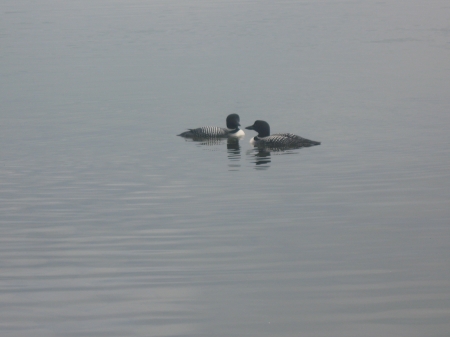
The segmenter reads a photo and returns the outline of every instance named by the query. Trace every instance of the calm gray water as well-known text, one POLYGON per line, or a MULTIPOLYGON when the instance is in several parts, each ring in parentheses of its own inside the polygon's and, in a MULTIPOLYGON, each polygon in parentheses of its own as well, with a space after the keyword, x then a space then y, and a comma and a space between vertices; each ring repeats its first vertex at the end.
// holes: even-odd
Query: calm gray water
POLYGON ((0 14, 0 144, 0 336, 232 336, 377 337, 382 336, 447 337, 450 330, 450 9, 448 0, 262 1, 187 0, 67 1, 2 0, 0 14), (228 113, 239 113, 243 127, 259 119, 268 120, 273 132, 291 132, 323 143, 319 146, 284 152, 260 153, 250 147, 251 130, 239 144, 193 142, 174 136, 188 128, 210 125, 224 126, 228 113))

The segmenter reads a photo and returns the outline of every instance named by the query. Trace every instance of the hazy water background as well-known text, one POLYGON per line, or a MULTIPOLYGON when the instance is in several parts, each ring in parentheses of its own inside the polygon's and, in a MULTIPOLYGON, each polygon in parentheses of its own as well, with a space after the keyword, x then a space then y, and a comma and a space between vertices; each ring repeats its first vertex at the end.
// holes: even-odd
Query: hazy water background
POLYGON ((450 311, 450 5, 447 0, 355 1, 108 1, 2 0, 0 15, 0 135, 1 145, 0 194, 0 330, 2 336, 379 336, 448 336, 450 311), (247 143, 254 133, 250 130, 238 146, 221 142, 214 144, 189 143, 174 135, 190 127, 224 124, 227 113, 239 113, 243 126, 252 125, 255 119, 268 120, 273 132, 291 132, 322 142, 321 146, 282 153, 259 154, 247 143))

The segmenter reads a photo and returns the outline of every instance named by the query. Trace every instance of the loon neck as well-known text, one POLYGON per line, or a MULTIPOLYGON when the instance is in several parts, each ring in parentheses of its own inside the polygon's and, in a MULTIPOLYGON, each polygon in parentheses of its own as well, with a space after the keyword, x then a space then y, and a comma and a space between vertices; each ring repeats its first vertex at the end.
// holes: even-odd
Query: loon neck
POLYGON ((270 136, 270 133, 266 132, 259 132, 257 136, 254 138, 262 138, 270 136))
POLYGON ((236 133, 241 130, 239 128, 239 127, 234 128, 236 129, 230 130, 229 129, 229 133, 232 134, 236 133))
POLYGON ((261 130, 256 131, 258 132, 257 138, 262 138, 270 136, 270 128, 269 130, 265 129, 261 130))

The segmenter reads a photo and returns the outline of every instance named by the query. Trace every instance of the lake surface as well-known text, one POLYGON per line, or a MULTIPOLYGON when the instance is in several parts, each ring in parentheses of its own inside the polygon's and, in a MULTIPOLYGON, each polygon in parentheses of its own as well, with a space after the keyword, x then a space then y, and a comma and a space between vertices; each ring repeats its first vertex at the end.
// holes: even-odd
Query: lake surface
POLYGON ((0 332, 1 336, 258 336, 378 337, 382 336, 447 337, 450 327, 450 6, 446 0, 354 1, 237 1, 155 0, 107 1, 3 0, 0 13, 0 142, 0 332), (262 153, 252 148, 248 141, 257 133, 246 130, 246 137, 237 144, 225 141, 191 142, 175 136, 188 128, 211 125, 223 126, 228 113, 239 113, 243 128, 258 119, 268 120, 273 133, 291 132, 323 143, 319 146, 281 152, 262 153))

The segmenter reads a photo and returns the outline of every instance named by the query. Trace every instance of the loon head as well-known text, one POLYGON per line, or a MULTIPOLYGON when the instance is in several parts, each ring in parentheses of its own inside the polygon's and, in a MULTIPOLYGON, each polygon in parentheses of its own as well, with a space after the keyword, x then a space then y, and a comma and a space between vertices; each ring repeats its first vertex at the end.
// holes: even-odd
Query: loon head
POLYGON ((246 129, 251 130, 258 132, 257 138, 258 137, 266 137, 270 135, 270 128, 269 124, 265 121, 260 120, 256 120, 253 125, 246 127, 246 129))
POLYGON ((237 129, 240 125, 240 118, 238 114, 231 114, 227 116, 226 123, 228 129, 237 129))

